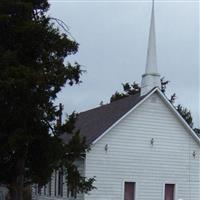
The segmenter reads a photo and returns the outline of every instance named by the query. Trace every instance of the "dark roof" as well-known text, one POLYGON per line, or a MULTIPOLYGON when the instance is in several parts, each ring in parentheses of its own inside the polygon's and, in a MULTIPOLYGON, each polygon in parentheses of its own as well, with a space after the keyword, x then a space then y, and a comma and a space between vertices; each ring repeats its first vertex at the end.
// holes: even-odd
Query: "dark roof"
MULTIPOLYGON (((101 106, 84 112, 79 113, 76 124, 76 129, 80 130, 80 135, 84 137, 86 137, 87 144, 91 144, 94 141, 100 136, 110 127, 124 115, 142 100, 146 95, 144 96, 140 96, 140 94, 136 94, 113 102, 106 105, 101 106)), ((66 134, 62 136, 62 138, 66 143, 69 139, 69 134, 66 134)))

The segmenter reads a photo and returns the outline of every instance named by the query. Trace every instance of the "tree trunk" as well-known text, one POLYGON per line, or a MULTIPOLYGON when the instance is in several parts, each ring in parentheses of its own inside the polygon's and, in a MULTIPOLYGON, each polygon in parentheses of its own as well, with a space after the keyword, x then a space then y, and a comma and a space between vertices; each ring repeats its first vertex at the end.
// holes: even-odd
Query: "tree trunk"
POLYGON ((10 193, 9 197, 10 195, 10 199, 8 200, 23 200, 23 189, 15 188, 12 189, 11 188, 9 193, 10 193))
POLYGON ((10 195, 10 199, 13 200, 23 200, 24 181, 25 164, 25 159, 23 158, 21 158, 17 161, 16 166, 16 177, 13 178, 13 181, 9 191, 10 195))

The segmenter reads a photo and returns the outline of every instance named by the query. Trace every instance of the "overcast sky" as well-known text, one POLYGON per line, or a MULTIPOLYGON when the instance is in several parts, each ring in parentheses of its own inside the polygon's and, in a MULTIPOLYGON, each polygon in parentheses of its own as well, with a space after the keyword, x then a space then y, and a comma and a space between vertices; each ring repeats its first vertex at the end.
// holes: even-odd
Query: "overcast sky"
MULTIPOLYGON (((78 86, 71 87, 66 86, 59 95, 57 102, 62 102, 65 107, 65 112, 69 113, 74 110, 78 112, 99 106, 100 102, 108 103, 111 95, 116 91, 122 91, 121 83, 130 82, 141 82, 141 76, 145 70, 147 46, 150 21, 151 5, 151 1, 84 1, 50 0, 51 7, 49 12, 52 17, 56 17, 64 21, 70 27, 70 31, 73 36, 80 45, 78 53, 70 57, 66 60, 71 62, 78 61, 87 72, 81 78, 83 83, 78 86)), ((155 13, 157 45, 157 51, 158 69, 160 74, 170 81, 167 94, 170 96, 173 92, 177 94, 176 104, 180 103, 190 109, 194 117, 195 126, 200 126, 199 119, 200 108, 199 101, 199 79, 200 75, 199 58, 199 1, 157 1, 155 3, 155 13)))

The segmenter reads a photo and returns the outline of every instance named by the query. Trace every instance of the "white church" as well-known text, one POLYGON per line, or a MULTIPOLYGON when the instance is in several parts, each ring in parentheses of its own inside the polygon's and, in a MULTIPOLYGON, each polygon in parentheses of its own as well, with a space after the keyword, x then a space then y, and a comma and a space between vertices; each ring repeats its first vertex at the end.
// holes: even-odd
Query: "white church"
MULTIPOLYGON (((160 75, 158 72, 156 58, 156 45, 154 15, 154 4, 152 8, 146 68, 143 76, 142 74, 141 90, 140 94, 132 96, 80 113, 76 125, 80 130, 80 134, 86 137, 87 143, 91 145, 91 150, 85 154, 86 155, 76 162, 82 174, 87 177, 95 177, 96 180, 94 184, 97 189, 92 190, 89 194, 79 194, 76 199, 81 200, 200 200, 200 140, 166 97, 160 90, 160 75)), ((40 191, 33 191, 33 199, 38 200, 73 200, 67 197, 67 187, 61 173, 55 172, 50 183, 40 191)))

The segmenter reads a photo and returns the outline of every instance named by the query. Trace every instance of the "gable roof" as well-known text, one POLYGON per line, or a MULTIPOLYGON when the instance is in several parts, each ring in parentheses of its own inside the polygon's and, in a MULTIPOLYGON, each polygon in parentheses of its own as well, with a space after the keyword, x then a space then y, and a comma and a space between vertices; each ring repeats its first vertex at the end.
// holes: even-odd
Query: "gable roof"
MULTIPOLYGON (((107 130, 130 110, 135 106, 143 99, 144 99, 146 95, 142 96, 139 95, 141 94, 135 94, 137 95, 132 95, 105 105, 96 108, 83 112, 79 113, 78 116, 75 126, 77 130, 81 130, 80 131, 81 136, 85 137, 86 139, 87 144, 91 144, 97 139, 107 130)), ((66 142, 68 141, 70 137, 69 134, 65 134, 60 137, 66 142)))
MULTIPOLYGON (((80 130, 80 135, 86 138, 86 143, 90 145, 90 144, 94 144, 106 134, 124 118, 137 107, 141 104, 150 96, 157 91, 158 94, 180 121, 198 143, 200 144, 200 140, 196 134, 192 129, 177 111, 173 105, 169 101, 165 95, 161 92, 159 88, 153 88, 150 92, 143 96, 140 96, 140 94, 133 95, 113 102, 109 104, 98 107, 84 112, 79 113, 75 126, 77 130, 80 130)), ((63 142, 68 142, 71 136, 68 134, 64 134, 60 137, 65 141, 63 142)))

